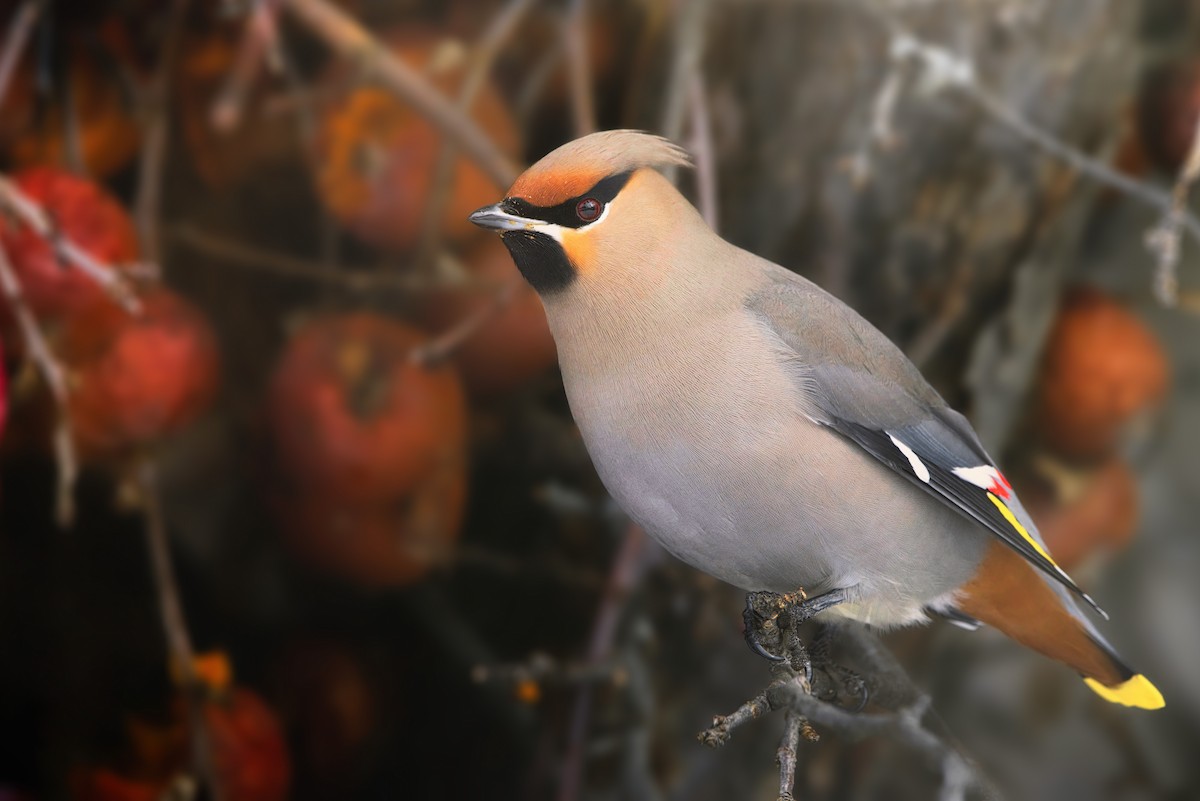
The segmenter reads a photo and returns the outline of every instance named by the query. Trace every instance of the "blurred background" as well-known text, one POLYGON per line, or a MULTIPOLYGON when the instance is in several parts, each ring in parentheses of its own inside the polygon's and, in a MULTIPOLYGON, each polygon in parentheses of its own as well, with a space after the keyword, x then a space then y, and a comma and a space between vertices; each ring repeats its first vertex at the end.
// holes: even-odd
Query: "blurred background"
POLYGON ((931 707, 923 725, 965 761, 931 761, 902 736, 863 737, 815 726, 822 740, 799 746, 796 799, 979 798, 981 789, 1023 800, 1200 798, 1200 258, 1188 200, 1200 103, 1200 3, 1183 0, 461 0, 5 0, 0 6, 0 682, 0 799, 102 801, 177 799, 775 799, 781 714, 744 726, 718 751, 698 743, 696 733, 764 688, 770 673, 741 641, 741 594, 663 555, 606 498, 567 411, 544 315, 497 240, 465 223, 469 211, 498 199, 521 168, 557 145, 596 128, 634 127, 666 134, 689 147, 698 168, 673 177, 726 238, 809 277, 855 307, 901 345, 951 403, 967 412, 1024 497, 1057 558, 1111 613, 1110 638, 1166 695, 1167 709, 1152 714, 1105 705, 1069 672, 987 631, 969 633, 941 623, 884 637, 931 707))

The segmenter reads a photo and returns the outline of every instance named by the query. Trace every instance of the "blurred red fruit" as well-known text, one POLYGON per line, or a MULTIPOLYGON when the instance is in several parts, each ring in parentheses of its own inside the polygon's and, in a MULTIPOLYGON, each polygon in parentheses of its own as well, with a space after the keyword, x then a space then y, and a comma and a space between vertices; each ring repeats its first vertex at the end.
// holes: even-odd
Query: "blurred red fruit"
POLYGON ((71 373, 70 416, 75 438, 86 455, 101 455, 148 443, 191 422, 209 405, 218 384, 218 355, 215 339, 207 320, 189 302, 160 287, 141 295, 143 313, 133 317, 109 302, 96 303, 67 320, 61 343, 61 357, 71 373))
MULTIPOLYGON (((320 128, 318 189, 327 208, 345 227, 368 244, 406 250, 417 244, 430 198, 442 136, 426 119, 385 90, 363 86, 346 93, 323 114, 320 128)), ((420 72, 449 97, 456 96, 468 61, 454 43, 428 35, 409 35, 399 42, 393 36, 393 53, 420 72)), ((460 155, 455 162, 451 192, 441 222, 444 233, 452 239, 463 239, 479 233, 466 217, 477 208, 495 200, 501 190, 474 163, 460 155)), ((501 96, 489 85, 483 87, 472 106, 472 117, 504 152, 514 155, 520 150, 517 128, 501 96)), ((327 81, 335 86, 346 79, 345 69, 335 70, 327 81)))
POLYGON ((241 28, 226 25, 224 29, 190 31, 184 41, 175 86, 176 108, 182 137, 199 177, 212 188, 220 189, 244 183, 261 174, 257 169, 264 165, 292 160, 299 164, 305 157, 295 110, 269 109, 267 80, 255 80, 251 94, 241 106, 241 119, 223 129, 219 127, 213 113, 214 104, 228 83, 242 36, 241 28))
MULTIPOLYGON (((271 709, 252 691, 236 687, 216 698, 202 701, 213 778, 220 788, 216 796, 229 801, 283 801, 287 798, 291 777, 291 763, 280 725, 271 709)), ((130 726, 136 760, 130 763, 131 776, 105 768, 84 768, 75 770, 71 782, 73 801, 156 801, 176 797, 171 790, 172 782, 188 771, 192 750, 188 740, 191 730, 185 705, 180 698, 174 707, 174 718, 166 727, 134 722, 130 726)))
POLYGON ((1114 452, 1129 425, 1161 403, 1168 385, 1168 364, 1157 339, 1140 320, 1104 292, 1090 288, 1079 288, 1068 291, 1046 345, 1036 403, 1036 414, 1041 439, 1061 457, 1082 461, 1099 459, 1114 452))
POLYGON ((236 688, 223 699, 207 702, 204 708, 215 776, 222 792, 219 796, 229 801, 286 801, 291 779, 291 764, 281 728, 272 710, 254 693, 244 688, 236 688))
POLYGON ((1045 482, 1022 482, 1018 489, 1054 558, 1065 570, 1072 571, 1097 554, 1117 552, 1127 546, 1137 530, 1139 501, 1136 479, 1125 463, 1114 458, 1080 476, 1071 477, 1066 490, 1056 489, 1045 482))
MULTIPOLYGON (((141 129, 134 116, 134 97, 127 85, 133 70, 126 42, 121 41, 120 27, 105 26, 102 38, 107 39, 102 52, 89 42, 73 41, 69 47, 70 56, 63 80, 52 83, 50 97, 39 97, 33 57, 27 54, 13 77, 0 109, 0 150, 11 164, 18 167, 49 166, 64 167, 71 163, 70 151, 77 146, 82 168, 88 174, 102 179, 112 175, 129 163, 138 150, 141 129), (71 125, 66 122, 66 103, 70 103, 71 125)), ((12 17, 6 13, 1 18, 7 21, 12 17)))
POLYGON ((523 385, 556 363, 557 353, 540 300, 519 274, 507 250, 497 237, 490 237, 472 249, 463 259, 472 277, 486 287, 457 289, 431 296, 424 307, 427 321, 433 330, 442 333, 475 314, 491 303, 498 287, 516 284, 516 293, 506 307, 482 326, 456 349, 453 357, 471 391, 481 395, 501 394, 523 385))
MULTIPOLYGON (((44 208, 60 232, 99 261, 115 266, 133 261, 139 255, 133 222, 119 203, 97 184, 57 169, 39 167, 21 171, 13 177, 18 188, 44 208)), ((54 316, 77 311, 103 297, 105 292, 96 282, 73 266, 63 262, 55 252, 53 246, 37 233, 8 216, 0 218, 0 240, 20 280, 29 305, 36 314, 54 316)))
POLYGON ((94 768, 74 771, 71 780, 71 801, 160 801, 164 794, 165 788, 161 782, 130 779, 106 768, 94 768))
POLYGON ((314 320, 292 338, 272 379, 268 396, 268 414, 280 470, 306 497, 316 493, 339 504, 381 504, 405 498, 433 471, 445 464, 461 464, 465 445, 465 405, 459 380, 450 366, 427 368, 412 360, 414 349, 426 341, 425 335, 400 323, 369 313, 357 313, 314 320))
POLYGON ((466 494, 465 461, 445 462, 427 475, 408 495, 390 503, 360 505, 348 504, 317 495, 278 499, 277 511, 285 536, 296 553, 317 568, 367 586, 384 587, 403 585, 420 579, 433 567, 446 561, 460 532, 466 494))

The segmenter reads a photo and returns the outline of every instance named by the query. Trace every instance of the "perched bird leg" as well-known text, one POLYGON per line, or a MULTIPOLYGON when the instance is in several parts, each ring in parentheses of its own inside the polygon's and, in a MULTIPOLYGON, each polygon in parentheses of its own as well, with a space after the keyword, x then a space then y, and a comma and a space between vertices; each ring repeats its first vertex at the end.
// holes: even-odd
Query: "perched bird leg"
POLYGON ((856 672, 834 662, 832 658, 831 647, 836 627, 828 624, 819 624, 808 650, 810 659, 815 669, 825 674, 830 681, 827 692, 821 694, 822 700, 837 703, 840 695, 839 690, 844 690, 848 696, 857 698, 857 702, 851 710, 857 713, 864 709, 869 699, 869 688, 865 680, 856 672))
POLYGON ((746 604, 743 612, 744 636, 748 647, 759 656, 772 661, 782 661, 786 658, 774 652, 779 649, 781 634, 777 621, 780 609, 776 601, 782 596, 771 592, 749 592, 746 597, 746 604))
POLYGON ((743 614, 747 645, 757 654, 773 661, 787 661, 793 670, 803 674, 810 682, 812 677, 812 663, 805 647, 799 636, 799 628, 807 621, 821 612, 846 600, 846 591, 838 589, 810 598, 802 587, 794 591, 784 594, 763 591, 748 593, 743 614))

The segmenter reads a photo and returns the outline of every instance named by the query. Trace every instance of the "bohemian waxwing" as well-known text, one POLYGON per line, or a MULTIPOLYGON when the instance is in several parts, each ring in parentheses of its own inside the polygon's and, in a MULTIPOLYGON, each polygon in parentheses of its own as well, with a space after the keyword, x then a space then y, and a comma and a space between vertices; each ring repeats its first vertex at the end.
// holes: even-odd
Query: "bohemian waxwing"
POLYGON ((503 201, 470 215, 477 225, 498 230, 522 274, 542 298, 555 341, 570 407, 603 483, 626 512, 669 551, 691 565, 746 590, 785 593, 804 588, 824 617, 842 616, 885 628, 921 622, 932 612, 965 623, 983 622, 1081 673, 1091 688, 1109 701, 1148 709, 1163 707, 1163 697, 1147 679, 1127 667, 1075 604, 1075 596, 1094 604, 1051 559, 1031 519, 963 416, 950 408, 899 349, 865 319, 808 280, 722 240, 656 168, 688 165, 687 154, 667 140, 635 131, 608 131, 586 136, 552 151, 518 178, 503 201))

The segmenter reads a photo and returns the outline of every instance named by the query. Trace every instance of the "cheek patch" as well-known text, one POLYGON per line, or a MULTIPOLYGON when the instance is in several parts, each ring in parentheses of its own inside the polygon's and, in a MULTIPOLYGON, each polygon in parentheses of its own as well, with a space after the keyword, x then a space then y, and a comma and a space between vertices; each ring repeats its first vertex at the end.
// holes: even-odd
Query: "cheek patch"
POLYGON ((576 271, 581 275, 585 275, 594 271, 596 267, 595 242, 587 230, 579 231, 568 229, 562 229, 560 241, 562 248, 576 271))

